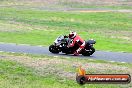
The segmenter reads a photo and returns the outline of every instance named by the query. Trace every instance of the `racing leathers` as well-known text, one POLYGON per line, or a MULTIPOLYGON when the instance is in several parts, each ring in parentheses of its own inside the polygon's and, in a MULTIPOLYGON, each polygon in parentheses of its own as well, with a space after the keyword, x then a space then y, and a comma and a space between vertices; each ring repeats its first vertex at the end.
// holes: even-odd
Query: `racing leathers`
POLYGON ((73 39, 70 40, 70 44, 68 44, 68 47, 72 47, 76 44, 80 46, 79 47, 74 53, 74 55, 77 55, 75 56, 79 55, 80 51, 85 47, 85 42, 80 36, 76 35, 73 39))

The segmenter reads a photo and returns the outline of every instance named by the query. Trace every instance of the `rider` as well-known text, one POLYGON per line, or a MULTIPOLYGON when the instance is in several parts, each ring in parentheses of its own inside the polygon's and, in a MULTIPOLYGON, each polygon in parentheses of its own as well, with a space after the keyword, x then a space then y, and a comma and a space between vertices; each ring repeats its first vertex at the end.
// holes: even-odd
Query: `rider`
POLYGON ((76 32, 71 31, 69 35, 69 39, 71 40, 70 44, 68 44, 68 47, 73 47, 75 43, 79 45, 79 47, 74 53, 74 55, 77 55, 75 56, 79 55, 80 51, 85 47, 85 42, 79 35, 78 36, 76 32))

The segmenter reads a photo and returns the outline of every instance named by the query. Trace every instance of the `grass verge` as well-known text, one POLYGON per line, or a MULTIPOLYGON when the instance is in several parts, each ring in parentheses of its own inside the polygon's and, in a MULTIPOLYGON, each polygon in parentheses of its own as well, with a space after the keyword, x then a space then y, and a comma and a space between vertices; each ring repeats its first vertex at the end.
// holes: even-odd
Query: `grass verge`
POLYGON ((75 80, 75 76, 77 71, 78 66, 81 65, 86 69, 87 73, 97 74, 102 73, 112 73, 127 73, 132 74, 131 68, 132 64, 130 63, 118 64, 120 63, 113 63, 97 60, 99 61, 87 59, 73 58, 55 57, 47 56, 31 55, 27 54, 9 53, 0 53, 0 67, 1 71, 0 80, 0 87, 5 88, 35 88, 44 88, 42 87, 51 88, 59 88, 63 88, 61 87, 68 88, 81 88, 79 87, 92 88, 128 88, 132 86, 130 82, 130 84, 121 85, 123 84, 87 84, 83 86, 78 85, 75 80))
POLYGON ((64 35, 69 33, 69 30, 75 30, 80 36, 86 40, 90 39, 91 38, 96 39, 97 43, 95 46, 96 49, 101 50, 117 51, 132 52, 132 45, 131 47, 132 41, 131 42, 132 35, 132 29, 131 31, 132 26, 131 13, 123 13, 105 12, 101 13, 97 12, 98 13, 92 13, 66 12, 50 12, 46 11, 30 10, 23 10, 12 8, 0 8, 1 15, 0 22, 0 42, 12 43, 23 44, 39 45, 48 46, 53 43, 54 39, 58 36, 62 34, 64 34, 64 35))

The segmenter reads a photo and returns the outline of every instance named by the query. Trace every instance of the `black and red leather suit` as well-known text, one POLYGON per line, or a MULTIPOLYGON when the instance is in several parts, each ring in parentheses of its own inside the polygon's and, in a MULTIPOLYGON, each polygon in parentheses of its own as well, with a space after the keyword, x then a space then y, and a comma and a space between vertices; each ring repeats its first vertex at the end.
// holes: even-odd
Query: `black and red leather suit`
POLYGON ((71 40, 71 41, 69 45, 67 46, 69 47, 73 47, 76 43, 79 47, 74 53, 74 55, 79 55, 80 51, 85 47, 85 41, 78 35, 77 35, 72 39, 71 40))

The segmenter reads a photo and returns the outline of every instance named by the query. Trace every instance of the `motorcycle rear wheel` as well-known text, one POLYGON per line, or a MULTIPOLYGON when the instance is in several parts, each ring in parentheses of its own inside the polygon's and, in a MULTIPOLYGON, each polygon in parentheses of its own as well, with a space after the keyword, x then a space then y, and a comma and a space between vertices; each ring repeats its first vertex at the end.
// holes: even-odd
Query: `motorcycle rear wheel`
POLYGON ((95 52, 95 48, 93 46, 88 50, 90 51, 85 51, 81 54, 85 56, 90 56, 91 55, 95 52))

